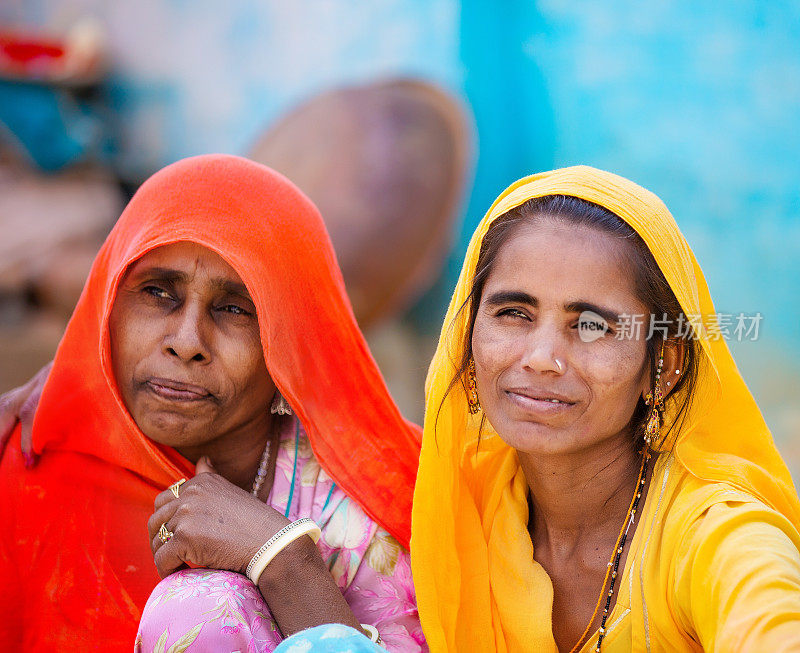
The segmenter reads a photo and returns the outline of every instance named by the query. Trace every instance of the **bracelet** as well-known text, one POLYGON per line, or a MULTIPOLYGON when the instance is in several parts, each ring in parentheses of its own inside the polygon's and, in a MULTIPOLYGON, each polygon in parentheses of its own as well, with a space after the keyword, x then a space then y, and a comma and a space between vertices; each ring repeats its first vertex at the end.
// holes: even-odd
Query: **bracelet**
POLYGON ((256 587, 264 570, 276 555, 294 541, 305 535, 309 535, 316 544, 322 534, 319 527, 311 518, 304 517, 287 525, 274 534, 256 553, 247 565, 246 574, 256 587))
POLYGON ((381 637, 376 627, 372 625, 368 624, 361 624, 361 628, 367 633, 368 633, 371 641, 379 645, 383 645, 381 637))

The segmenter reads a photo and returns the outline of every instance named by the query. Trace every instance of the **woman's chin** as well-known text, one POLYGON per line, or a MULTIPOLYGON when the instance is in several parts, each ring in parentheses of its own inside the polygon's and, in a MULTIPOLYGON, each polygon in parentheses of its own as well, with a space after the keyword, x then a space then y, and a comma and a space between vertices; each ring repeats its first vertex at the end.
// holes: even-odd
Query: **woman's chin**
POLYGON ((214 438, 208 436, 208 429, 204 428, 194 419, 188 416, 172 413, 162 414, 149 414, 140 419, 135 420, 142 433, 149 439, 160 444, 177 448, 201 445, 214 438))
POLYGON ((558 428, 546 424, 506 420, 504 424, 496 429, 499 436, 505 443, 520 452, 532 455, 561 455, 573 453, 579 451, 582 447, 578 439, 568 430, 558 428))

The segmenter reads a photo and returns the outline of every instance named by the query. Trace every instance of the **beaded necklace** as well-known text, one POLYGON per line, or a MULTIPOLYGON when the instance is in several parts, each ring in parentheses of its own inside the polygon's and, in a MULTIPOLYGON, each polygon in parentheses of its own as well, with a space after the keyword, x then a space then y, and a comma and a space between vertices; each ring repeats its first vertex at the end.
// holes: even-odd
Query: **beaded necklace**
POLYGON ((647 464, 651 457, 650 450, 650 443, 658 437, 664 398, 660 382, 664 358, 664 344, 662 343, 655 376, 654 389, 653 393, 648 393, 645 401, 645 405, 652 405, 652 410, 645 429, 642 461, 633 497, 626 518, 616 542, 597 603, 595 609, 587 627, 570 653, 576 653, 584 642, 596 617, 604 595, 604 589, 611 579, 606 599, 600 626, 598 632, 598 640, 595 647, 595 653, 600 653, 602 642, 606 634, 606 623, 609 613, 610 604, 618 572, 619 564, 629 530, 634 521, 646 479, 647 464))
POLYGON ((271 443, 270 439, 268 439, 263 453, 258 468, 251 492, 252 495, 257 497, 261 487, 265 479, 270 456, 271 443))
POLYGON ((598 613, 604 594, 606 599, 600 626, 598 632, 598 640, 594 651, 599 652, 606 632, 605 628, 615 584, 619 571, 619 564, 630 527, 633 524, 641 497, 646 478, 647 463, 650 458, 649 448, 645 446, 641 465, 633 497, 627 514, 614 548, 611 559, 607 566, 607 570, 604 581, 595 609, 587 627, 570 653, 576 653, 584 642, 598 613), (608 592, 604 593, 605 587, 611 579, 608 592))

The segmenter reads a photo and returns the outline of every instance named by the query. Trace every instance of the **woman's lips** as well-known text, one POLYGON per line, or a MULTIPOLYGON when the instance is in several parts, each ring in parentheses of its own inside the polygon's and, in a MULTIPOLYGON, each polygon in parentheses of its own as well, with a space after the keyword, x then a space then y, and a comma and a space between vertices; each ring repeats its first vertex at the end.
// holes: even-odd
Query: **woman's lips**
POLYGON ((504 392, 512 403, 527 413, 542 416, 552 416, 564 413, 574 406, 575 403, 562 396, 549 393, 536 393, 525 390, 511 389, 504 392))
POLYGON ((145 384, 150 392, 162 399, 170 401, 188 402, 208 400, 212 397, 211 393, 204 387, 172 380, 159 378, 154 378, 146 381, 145 384))

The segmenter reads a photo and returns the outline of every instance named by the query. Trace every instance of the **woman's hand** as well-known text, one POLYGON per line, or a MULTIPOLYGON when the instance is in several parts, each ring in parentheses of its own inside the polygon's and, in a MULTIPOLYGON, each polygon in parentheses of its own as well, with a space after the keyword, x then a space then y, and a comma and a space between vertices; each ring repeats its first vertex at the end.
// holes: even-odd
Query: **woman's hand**
POLYGON ((52 361, 46 365, 33 377, 27 383, 0 396, 0 459, 18 421, 21 422, 21 451, 27 467, 32 467, 36 462, 36 457, 32 451, 32 429, 35 412, 37 407, 46 381, 53 364, 52 361))
MULTIPOLYGON (((147 523, 158 573, 163 577, 189 564, 244 573, 251 558, 266 541, 290 522, 283 515, 216 473, 206 459, 201 459, 197 464, 195 477, 181 485, 177 499, 169 488, 157 496, 155 503, 156 510, 147 523), (173 535, 165 544, 159 539, 159 529, 163 523, 173 535)), ((325 623, 341 623, 360 630, 359 624, 324 562, 314 542, 308 536, 302 536, 278 553, 260 576, 258 588, 284 636, 325 623)))
POLYGON ((271 536, 290 522, 281 514, 252 495, 228 481, 214 471, 207 459, 201 459, 197 464, 195 477, 181 485, 177 499, 169 488, 158 495, 155 501, 155 511, 148 521, 148 530, 158 572, 162 578, 183 567, 188 563, 197 566, 233 571, 244 574, 250 559, 271 536), (163 523, 173 535, 165 544, 161 542, 158 531, 163 523))

